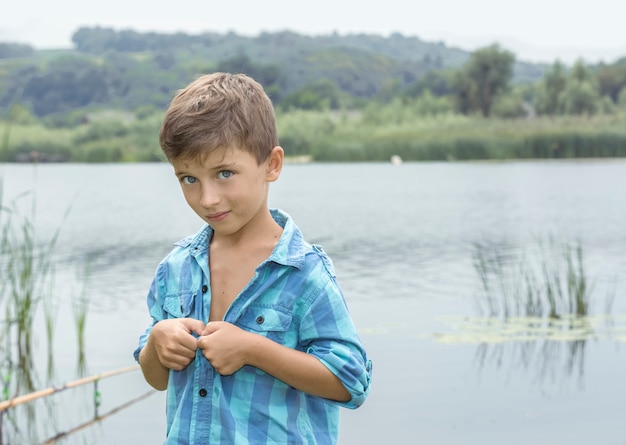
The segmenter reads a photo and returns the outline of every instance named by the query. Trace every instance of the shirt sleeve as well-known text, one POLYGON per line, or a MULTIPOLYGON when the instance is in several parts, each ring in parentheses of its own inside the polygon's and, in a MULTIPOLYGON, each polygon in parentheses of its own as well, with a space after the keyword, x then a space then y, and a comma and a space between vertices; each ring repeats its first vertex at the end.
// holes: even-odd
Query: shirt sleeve
POLYGON ((151 284, 147 297, 147 304, 152 321, 143 334, 140 335, 138 345, 133 354, 134 358, 138 363, 140 352, 146 344, 149 336, 154 325, 165 318, 164 312, 159 297, 159 280, 158 278, 160 269, 164 266, 160 265, 151 284))
POLYGON ((336 402, 349 409, 356 409, 363 404, 369 393, 372 370, 372 363, 367 356, 350 315, 343 295, 335 280, 330 278, 326 285, 322 288, 301 320, 300 329, 300 340, 305 347, 306 352, 311 354, 318 358, 333 374, 337 376, 351 396, 351 400, 347 402, 336 402))

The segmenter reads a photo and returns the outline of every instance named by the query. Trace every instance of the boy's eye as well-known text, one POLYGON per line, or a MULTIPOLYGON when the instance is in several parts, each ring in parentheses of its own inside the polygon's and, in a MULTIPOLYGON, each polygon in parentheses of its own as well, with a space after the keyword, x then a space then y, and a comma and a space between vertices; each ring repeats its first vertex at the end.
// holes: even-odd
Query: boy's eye
POLYGON ((184 176, 182 177, 181 178, 181 182, 184 184, 192 184, 196 182, 197 180, 197 179, 191 176, 184 176))
POLYGON ((231 171, 227 170, 223 170, 218 173, 219 178, 223 179, 227 179, 231 177, 234 173, 231 171))

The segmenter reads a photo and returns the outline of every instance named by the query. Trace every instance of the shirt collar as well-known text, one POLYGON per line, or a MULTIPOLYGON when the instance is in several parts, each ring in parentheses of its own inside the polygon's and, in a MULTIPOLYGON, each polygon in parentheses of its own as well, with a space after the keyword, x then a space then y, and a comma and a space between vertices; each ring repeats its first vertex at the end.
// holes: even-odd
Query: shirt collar
POLYGON ((283 232, 271 255, 270 254, 269 260, 279 264, 295 267, 301 269, 304 265, 306 249, 306 245, 302 233, 293 220, 287 213, 279 209, 270 209, 273 218, 283 228, 283 232))
MULTIPOLYGON (((290 216, 285 212, 279 209, 270 209, 271 214, 275 221, 283 228, 283 232, 278 242, 272 252, 268 260, 282 265, 291 266, 301 269, 304 264, 307 245, 300 230, 290 216)), ((195 234, 175 243, 176 246, 189 248, 195 255, 199 254, 206 253, 208 249, 208 243, 212 236, 213 230, 209 225, 205 225, 195 234)))

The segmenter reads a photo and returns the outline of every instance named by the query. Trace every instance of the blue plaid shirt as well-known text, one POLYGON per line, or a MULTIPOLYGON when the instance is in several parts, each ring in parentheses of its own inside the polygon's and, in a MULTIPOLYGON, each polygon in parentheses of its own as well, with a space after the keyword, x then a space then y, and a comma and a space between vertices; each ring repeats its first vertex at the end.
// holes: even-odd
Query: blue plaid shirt
MULTIPOLYGON (((285 230, 269 258, 257 267, 254 278, 235 299, 223 319, 245 330, 264 336, 289 347, 314 355, 334 374, 339 378, 352 397, 349 402, 339 403, 308 394, 293 388, 257 368, 247 365, 230 376, 222 376, 215 371, 199 349, 195 360, 183 371, 170 371, 167 398, 167 444, 335 444, 338 436, 340 405, 352 409, 359 407, 368 395, 371 376, 371 362, 367 358, 348 311, 342 292, 337 284, 332 263, 319 246, 308 244, 291 218, 281 210, 272 210, 273 217, 285 230)), ((147 298, 152 323, 141 337, 134 355, 136 360, 155 323, 167 318, 191 317, 207 322, 211 300, 208 245, 213 232, 210 226, 206 226, 195 235, 180 241, 158 267, 147 298)))

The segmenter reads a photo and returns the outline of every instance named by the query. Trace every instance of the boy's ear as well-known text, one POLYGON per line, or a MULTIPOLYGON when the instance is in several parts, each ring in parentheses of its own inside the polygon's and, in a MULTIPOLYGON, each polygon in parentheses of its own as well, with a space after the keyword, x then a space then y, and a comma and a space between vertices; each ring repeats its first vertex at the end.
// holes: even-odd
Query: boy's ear
POLYGON ((279 177, 282 169, 284 157, 284 150, 279 146, 275 146, 272 150, 268 158, 267 164, 266 175, 266 181, 271 182, 276 181, 279 177))

